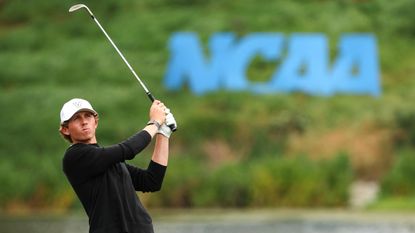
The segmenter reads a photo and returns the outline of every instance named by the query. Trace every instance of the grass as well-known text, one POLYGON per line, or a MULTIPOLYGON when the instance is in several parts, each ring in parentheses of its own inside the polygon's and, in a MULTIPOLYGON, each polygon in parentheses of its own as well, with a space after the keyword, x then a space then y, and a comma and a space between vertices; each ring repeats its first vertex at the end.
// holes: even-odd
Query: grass
POLYGON ((375 211, 411 211, 411 212, 415 210, 415 198, 413 197, 405 197, 403 198, 392 197, 388 198, 383 198, 379 200, 378 200, 373 204, 371 204, 368 208, 368 210, 375 211))

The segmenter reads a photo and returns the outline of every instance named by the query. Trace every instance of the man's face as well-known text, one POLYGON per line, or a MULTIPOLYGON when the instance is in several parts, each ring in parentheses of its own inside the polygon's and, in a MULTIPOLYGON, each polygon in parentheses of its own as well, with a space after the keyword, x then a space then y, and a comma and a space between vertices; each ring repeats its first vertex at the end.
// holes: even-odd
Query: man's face
POLYGON ((75 114, 71 118, 68 123, 68 127, 63 130, 63 133, 70 136, 74 144, 77 143, 87 143, 85 144, 97 143, 95 133, 98 123, 98 119, 93 113, 86 111, 82 111, 75 114))

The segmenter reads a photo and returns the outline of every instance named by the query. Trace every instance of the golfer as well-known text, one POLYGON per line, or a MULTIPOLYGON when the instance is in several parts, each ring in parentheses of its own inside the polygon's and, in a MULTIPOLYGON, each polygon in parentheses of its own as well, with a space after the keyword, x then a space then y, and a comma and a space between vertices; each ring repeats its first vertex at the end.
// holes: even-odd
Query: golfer
POLYGON ((172 132, 167 125, 176 124, 174 117, 162 102, 155 100, 148 111, 150 120, 146 126, 126 140, 118 144, 106 147, 99 146, 95 133, 99 122, 98 114, 87 100, 75 98, 65 103, 60 111, 60 134, 71 143, 63 158, 63 170, 73 189, 80 200, 89 218, 89 232, 100 233, 150 233, 154 232, 151 218, 136 195, 136 191, 149 192, 160 191, 168 162, 169 138, 172 132), (131 160, 149 144, 153 137, 155 137, 155 147, 147 169, 143 169, 127 164, 125 160, 131 160))

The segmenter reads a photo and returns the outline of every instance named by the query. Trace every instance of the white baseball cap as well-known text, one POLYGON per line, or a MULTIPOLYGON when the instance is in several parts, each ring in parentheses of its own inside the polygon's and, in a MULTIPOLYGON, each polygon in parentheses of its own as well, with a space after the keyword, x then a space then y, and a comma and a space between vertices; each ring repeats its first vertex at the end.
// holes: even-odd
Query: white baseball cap
POLYGON ((60 115, 61 124, 68 120, 75 114, 80 111, 88 111, 94 113, 94 114, 98 114, 92 107, 92 105, 86 100, 78 98, 75 98, 70 100, 64 104, 61 110, 60 115))

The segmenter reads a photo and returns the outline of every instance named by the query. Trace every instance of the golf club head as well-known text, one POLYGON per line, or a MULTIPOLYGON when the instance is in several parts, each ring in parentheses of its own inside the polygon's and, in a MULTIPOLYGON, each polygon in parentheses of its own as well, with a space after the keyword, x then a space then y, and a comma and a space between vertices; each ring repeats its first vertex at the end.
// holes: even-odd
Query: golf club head
POLYGON ((74 6, 70 7, 69 12, 73 12, 78 10, 82 8, 85 8, 92 17, 93 15, 92 13, 87 6, 83 4, 75 4, 77 5, 72 5, 74 6))

